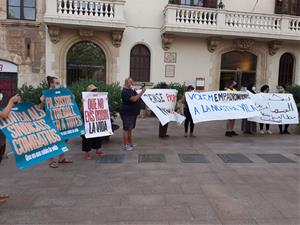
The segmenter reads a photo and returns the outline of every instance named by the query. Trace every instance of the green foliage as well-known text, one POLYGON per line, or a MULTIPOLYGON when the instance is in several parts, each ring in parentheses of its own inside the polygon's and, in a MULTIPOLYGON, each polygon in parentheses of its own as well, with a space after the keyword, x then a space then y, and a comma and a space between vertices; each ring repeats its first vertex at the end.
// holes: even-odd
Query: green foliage
POLYGON ((158 89, 162 87, 162 86, 166 86, 167 84, 168 88, 172 89, 176 89, 178 91, 177 96, 177 101, 181 100, 182 96, 183 98, 184 93, 187 89, 187 86, 185 84, 175 83, 168 83, 168 84, 164 82, 160 82, 153 86, 153 89, 158 89))
MULTIPOLYGON (((294 86, 289 86, 287 89, 288 92, 292 94, 293 94, 294 99, 296 103, 298 110, 299 112, 300 108, 300 86, 298 85, 292 85, 294 86)), ((300 118, 299 120, 299 124, 298 122, 297 128, 300 129, 300 118)))
POLYGON ((85 92, 88 85, 93 84, 96 86, 98 91, 101 92, 108 92, 108 96, 109 102, 110 112, 112 117, 116 117, 118 112, 120 111, 121 103, 121 88, 119 85, 119 83, 107 84, 102 81, 92 80, 82 80, 77 82, 73 82, 71 86, 69 87, 74 95, 78 106, 79 107, 83 106, 82 105, 81 99, 82 101, 82 92, 85 92))
MULTIPOLYGON (((121 105, 121 88, 118 83, 110 84, 106 84, 102 81, 90 80, 83 80, 78 82, 74 82, 69 88, 75 96, 76 102, 79 108, 83 105, 81 101, 82 97, 82 92, 86 91, 87 85, 94 84, 97 88, 99 92, 108 92, 109 103, 110 111, 112 117, 116 117, 120 109, 121 105)), ((36 87, 34 87, 31 85, 24 84, 21 88, 18 89, 18 94, 20 94, 22 101, 31 102, 38 104, 40 103, 40 98, 42 95, 42 90, 48 89, 47 82, 43 81, 41 84, 36 87)))
POLYGON ((44 81, 41 83, 36 87, 35 87, 31 85, 23 84, 21 88, 18 89, 18 94, 20 95, 23 102, 32 102, 35 104, 39 104, 40 102, 40 98, 42 95, 42 90, 47 89, 48 89, 48 86, 46 81, 44 81))

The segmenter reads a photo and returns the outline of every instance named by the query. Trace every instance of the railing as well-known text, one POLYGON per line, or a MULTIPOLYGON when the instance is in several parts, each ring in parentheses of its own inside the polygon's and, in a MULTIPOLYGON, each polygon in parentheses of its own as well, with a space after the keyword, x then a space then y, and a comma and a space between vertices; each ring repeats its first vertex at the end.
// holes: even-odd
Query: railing
POLYGON ((281 15, 268 15, 255 13, 241 12, 237 12, 207 8, 187 6, 181 6, 169 4, 166 7, 164 11, 165 18, 164 25, 161 32, 173 32, 171 31, 180 32, 180 28, 184 32, 189 32, 189 27, 191 33, 201 33, 201 32, 209 34, 210 29, 213 34, 221 33, 219 34, 226 33, 230 35, 235 35, 231 32, 237 32, 241 35, 249 36, 253 35, 262 34, 262 37, 270 37, 270 35, 282 35, 289 35, 296 40, 300 40, 300 17, 281 15))
POLYGON ((58 14, 69 15, 74 15, 96 17, 106 17, 110 18, 114 17, 115 6, 113 3, 109 2, 98 1, 92 0, 87 1, 85 0, 58 0, 58 4, 57 11, 58 14))
POLYGON ((60 24, 73 26, 71 25, 81 26, 106 27, 121 29, 125 29, 125 21, 124 12, 125 0, 46 0, 46 5, 45 22, 49 24, 59 25, 60 24))

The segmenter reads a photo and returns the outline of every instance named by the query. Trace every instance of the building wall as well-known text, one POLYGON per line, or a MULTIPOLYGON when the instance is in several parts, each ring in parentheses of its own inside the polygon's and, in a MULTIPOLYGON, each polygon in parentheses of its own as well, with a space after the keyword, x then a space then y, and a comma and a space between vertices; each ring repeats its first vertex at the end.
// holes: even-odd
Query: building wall
POLYGON ((43 80, 45 72, 45 26, 43 22, 43 17, 45 9, 44 1, 36 1, 37 6, 36 17, 36 21, 12 20, 7 18, 7 9, 6 0, 0 0, 0 60, 7 61, 18 65, 18 87, 25 83, 35 85, 39 84, 43 80))

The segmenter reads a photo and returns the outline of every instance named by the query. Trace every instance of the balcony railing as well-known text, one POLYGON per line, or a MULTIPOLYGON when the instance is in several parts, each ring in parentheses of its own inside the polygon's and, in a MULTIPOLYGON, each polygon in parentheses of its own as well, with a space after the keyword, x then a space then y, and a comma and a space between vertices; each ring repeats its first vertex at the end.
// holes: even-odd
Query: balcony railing
POLYGON ((250 38, 252 36, 264 38, 276 38, 283 39, 300 40, 300 17, 277 15, 269 15, 244 12, 237 12, 222 10, 198 7, 167 5, 164 11, 165 18, 164 25, 162 28, 162 32, 175 33, 190 33, 208 35, 249 36, 250 38))
POLYGON ((124 29, 125 27, 124 8, 125 0, 46 0, 46 10, 45 19, 46 23, 54 24, 86 26, 95 27, 117 28, 124 29))

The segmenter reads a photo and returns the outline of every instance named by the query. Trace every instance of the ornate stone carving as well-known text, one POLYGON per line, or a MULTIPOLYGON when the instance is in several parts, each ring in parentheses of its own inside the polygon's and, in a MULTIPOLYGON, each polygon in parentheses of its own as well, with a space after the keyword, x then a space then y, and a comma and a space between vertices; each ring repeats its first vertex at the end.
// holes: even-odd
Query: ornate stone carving
POLYGON ((207 40, 207 47, 209 52, 213 53, 216 49, 218 46, 220 42, 220 38, 210 38, 208 39, 207 40))
POLYGON ((123 36, 123 31, 112 31, 111 34, 112 42, 113 46, 117 48, 121 46, 121 44, 123 36))
POLYGON ((174 35, 168 34, 164 34, 161 36, 162 40, 162 48, 166 51, 170 49, 172 42, 173 44, 174 39, 174 35))
POLYGON ((250 50, 253 46, 255 42, 254 40, 250 39, 237 39, 235 40, 234 41, 235 47, 240 50, 250 50))
POLYGON ((93 37, 94 35, 94 34, 93 30, 89 30, 81 29, 79 31, 79 35, 82 37, 93 37))
POLYGON ((276 54, 282 45, 282 42, 278 41, 271 41, 273 42, 269 42, 269 54, 272 56, 276 54))
POLYGON ((58 27, 54 27, 50 26, 49 28, 48 26, 48 31, 51 41, 55 44, 59 42, 60 38, 60 28, 58 27))

